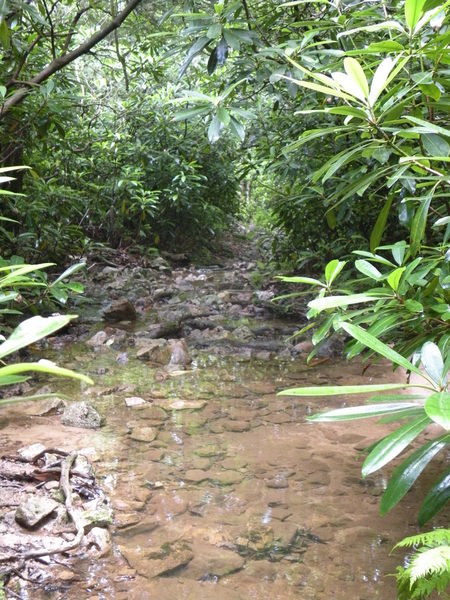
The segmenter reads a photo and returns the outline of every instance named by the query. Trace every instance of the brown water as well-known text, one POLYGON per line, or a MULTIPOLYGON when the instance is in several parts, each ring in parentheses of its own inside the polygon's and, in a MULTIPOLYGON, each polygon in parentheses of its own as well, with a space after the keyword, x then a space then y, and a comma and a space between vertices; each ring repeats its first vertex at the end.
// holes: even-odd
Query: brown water
MULTIPOLYGON (((350 399, 305 399, 277 397, 276 392, 288 386, 378 382, 393 378, 385 365, 373 365, 363 373, 360 366, 331 359, 308 368, 303 358, 277 354, 257 356, 252 350, 200 348, 190 369, 167 373, 133 358, 131 350, 126 365, 116 362, 117 350, 105 347, 93 350, 80 343, 64 348, 64 363, 93 374, 97 384, 94 390, 63 382, 59 389, 90 400, 107 418, 107 425, 98 431, 62 427, 56 417, 25 417, 17 408, 8 410, 9 425, 1 431, 2 446, 9 448, 39 441, 51 447, 76 448, 93 447, 97 450, 96 478, 110 496, 115 513, 113 552, 98 561, 81 556, 72 563, 73 575, 58 581, 58 564, 54 569, 56 581, 39 589, 23 590, 23 598, 123 600, 127 599, 202 600, 287 600, 291 598, 330 600, 396 599, 394 572, 403 555, 388 555, 396 541, 417 531, 415 521, 421 489, 412 490, 400 506, 385 517, 379 517, 379 500, 386 483, 388 469, 364 481, 360 477, 361 458, 357 453, 381 435, 382 429, 371 421, 337 425, 308 424, 303 417, 326 406, 341 406, 350 399), (152 427, 156 438, 148 443, 132 439, 139 427, 152 427), (129 409, 123 399, 138 395, 149 403, 129 409)), ((265 313, 248 316, 248 325, 282 326, 265 313)), ((223 288, 224 271, 206 271, 211 289, 223 288)), ((202 298, 208 286, 191 288, 190 298, 202 298)), ((138 323, 137 330, 142 332, 155 315, 150 313, 138 323)), ((230 318, 219 308, 222 318, 230 318)), ((182 280, 187 271, 178 272, 182 280)))

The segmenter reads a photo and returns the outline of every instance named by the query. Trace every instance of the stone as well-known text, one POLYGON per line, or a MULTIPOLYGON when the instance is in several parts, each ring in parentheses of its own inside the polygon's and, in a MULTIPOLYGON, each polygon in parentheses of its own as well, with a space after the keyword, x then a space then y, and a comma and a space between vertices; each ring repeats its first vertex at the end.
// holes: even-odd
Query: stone
POLYGON ((90 346, 91 347, 96 347, 104 345, 108 339, 108 335, 105 331, 101 330, 100 330, 93 336, 88 340, 86 341, 86 345, 90 346))
POLYGON ((169 343, 171 354, 169 364, 169 366, 182 366, 184 367, 192 362, 192 358, 189 356, 187 345, 184 339, 179 340, 170 340, 169 343))
POLYGON ((15 513, 15 521, 20 525, 28 529, 35 527, 39 523, 53 512, 59 505, 57 502, 49 498, 41 496, 35 496, 28 499, 18 507, 15 513))
POLYGON ((160 364, 166 364, 170 361, 171 351, 168 342, 164 339, 155 339, 153 340, 150 339, 141 341, 142 345, 136 352, 136 358, 147 361, 154 362, 160 364))
POLYGON ((48 416, 52 415, 61 414, 64 410, 67 405, 66 401, 60 398, 51 398, 47 400, 38 402, 30 409, 25 412, 28 414, 34 416, 48 416))
POLYGON ((89 554, 93 555, 98 558, 103 557, 109 553, 111 549, 112 545, 111 540, 111 536, 108 530, 104 528, 100 527, 94 527, 89 533, 86 537, 85 541, 89 548, 89 554))
POLYGON ((212 546, 208 546, 202 553, 195 556, 188 566, 186 571, 183 577, 199 580, 204 580, 216 577, 224 577, 241 570, 244 567, 245 559, 236 553, 224 548, 219 548, 212 546))
POLYGON ((21 448, 17 451, 20 456, 27 461, 32 462, 40 455, 46 450, 46 446, 40 443, 36 443, 31 445, 27 446, 21 448))
POLYGON ((160 548, 131 548, 124 546, 119 546, 120 551, 127 561, 130 566, 135 569, 138 574, 147 578, 153 578, 170 574, 182 567, 187 565, 194 557, 193 552, 182 541, 171 544, 167 544, 160 548))
POLYGON ((129 397, 125 398, 125 403, 127 407, 131 407, 138 406, 144 404, 146 404, 146 402, 143 398, 135 396, 131 397, 129 397))
POLYGON ((231 485, 240 483, 244 479, 244 475, 237 471, 227 470, 222 472, 216 473, 210 477, 213 483, 220 485, 231 485))
POLYGON ((155 430, 151 427, 147 426, 132 426, 130 436, 133 440, 141 442, 152 442, 156 438, 156 434, 155 430))
POLYGON ((289 483, 287 478, 283 475, 276 475, 275 477, 266 481, 266 487, 276 489, 282 489, 287 488, 289 487, 289 483))
POLYGON ((81 519, 85 532, 89 531, 93 528, 107 527, 113 523, 113 512, 110 506, 103 504, 101 500, 92 500, 84 505, 85 510, 80 512, 81 519))
POLYGON ((100 428, 105 422, 105 418, 101 416, 93 406, 84 401, 74 402, 68 405, 63 414, 61 420, 62 424, 67 426, 94 429, 100 428))
POLYGON ((199 483, 208 479, 210 475, 208 472, 200 469, 193 469, 186 471, 183 476, 183 478, 186 482, 199 483))
POLYGON ((163 321, 163 322, 151 325, 147 330, 144 336, 151 339, 164 338, 168 338, 166 337, 177 335, 181 329, 181 325, 180 321, 163 321))
POLYGON ((242 432, 249 431, 250 429, 250 422, 246 421, 230 421, 232 420, 224 422, 224 427, 227 431, 232 432, 242 432))
POLYGON ((167 407, 173 410, 198 410, 202 408, 206 405, 206 401, 202 400, 191 400, 173 399, 169 399, 164 405, 158 401, 158 405, 160 405, 164 408, 167 407))
POLYGON ((136 320, 137 315, 136 310, 133 304, 127 299, 118 299, 120 300, 113 301, 110 306, 103 310, 103 315, 102 315, 105 320, 113 322, 124 321, 132 321, 136 320))

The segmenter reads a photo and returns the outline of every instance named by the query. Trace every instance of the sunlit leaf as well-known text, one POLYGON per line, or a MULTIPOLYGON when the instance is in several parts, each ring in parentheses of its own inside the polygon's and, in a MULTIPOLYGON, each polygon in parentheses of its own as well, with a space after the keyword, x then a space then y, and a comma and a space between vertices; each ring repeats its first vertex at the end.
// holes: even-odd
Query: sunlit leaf
POLYGON ((439 393, 434 393, 427 398, 425 402, 425 411, 432 420, 440 425, 446 430, 450 430, 450 393, 446 392, 441 392, 439 393))

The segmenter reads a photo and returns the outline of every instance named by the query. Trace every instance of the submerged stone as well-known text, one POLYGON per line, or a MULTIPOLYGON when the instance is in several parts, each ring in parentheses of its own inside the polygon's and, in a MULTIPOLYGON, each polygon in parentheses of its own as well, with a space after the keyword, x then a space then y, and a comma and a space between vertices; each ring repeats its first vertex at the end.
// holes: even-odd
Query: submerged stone
POLYGON ((121 321, 132 321, 136 320, 136 310, 133 304, 127 299, 120 299, 110 303, 112 304, 103 311, 103 318, 108 321, 116 322, 121 321))
POLYGON ((71 403, 65 410, 61 419, 62 424, 67 426, 94 429, 100 428, 105 422, 105 418, 101 416, 93 406, 84 401, 71 403))

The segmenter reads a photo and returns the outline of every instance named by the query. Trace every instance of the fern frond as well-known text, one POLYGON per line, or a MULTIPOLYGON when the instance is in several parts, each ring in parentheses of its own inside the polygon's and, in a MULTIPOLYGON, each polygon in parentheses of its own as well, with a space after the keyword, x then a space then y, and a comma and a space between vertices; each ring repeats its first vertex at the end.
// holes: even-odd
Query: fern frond
POLYGON ((394 546, 394 549, 405 547, 420 546, 434 547, 442 545, 450 545, 450 529, 437 529, 430 532, 427 532, 404 538, 394 546))
POLYGON ((450 546, 443 545, 434 548, 426 549, 422 549, 414 555, 409 568, 411 583, 413 583, 418 579, 436 575, 442 575, 450 572, 450 546))

